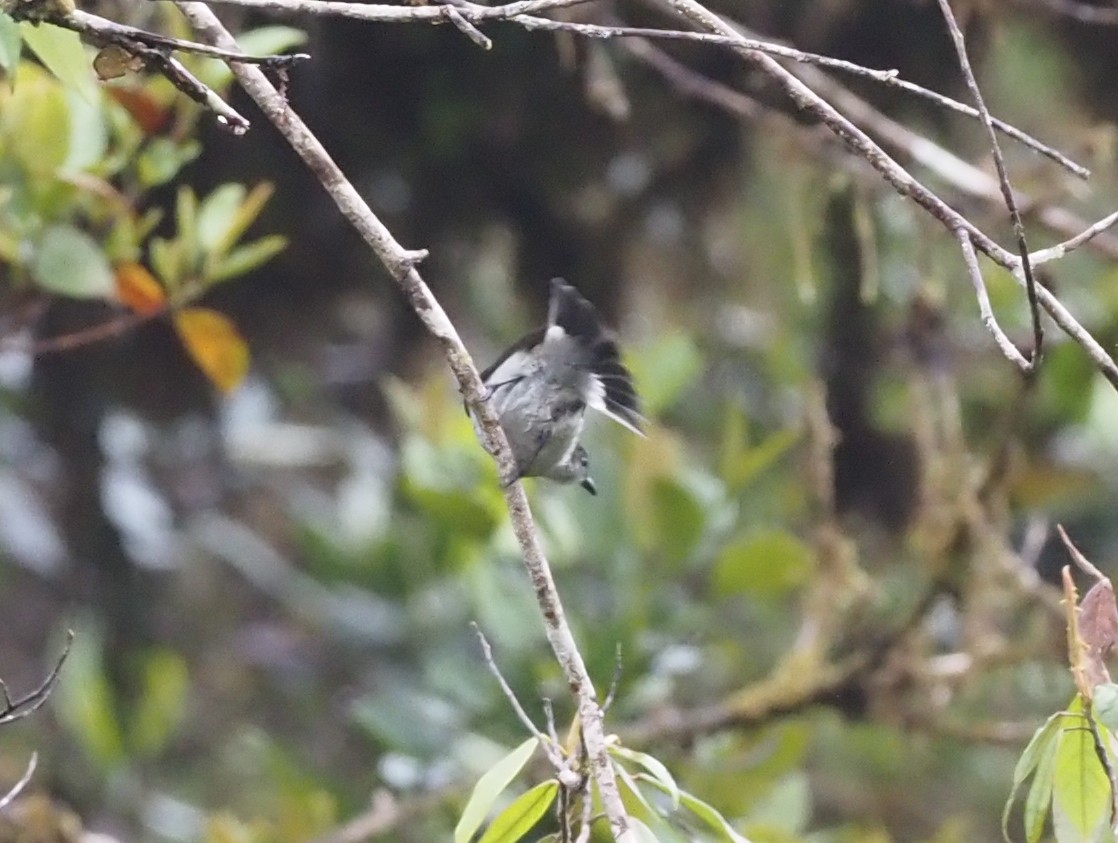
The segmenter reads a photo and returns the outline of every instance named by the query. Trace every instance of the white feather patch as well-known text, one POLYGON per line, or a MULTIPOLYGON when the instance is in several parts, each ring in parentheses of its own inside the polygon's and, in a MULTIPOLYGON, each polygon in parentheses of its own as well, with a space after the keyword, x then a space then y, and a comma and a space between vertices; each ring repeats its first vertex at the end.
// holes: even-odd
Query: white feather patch
POLYGON ((647 436, 630 421, 609 408, 606 401, 606 390, 604 384, 598 376, 592 376, 587 403, 590 407, 615 421, 631 431, 643 437, 647 436))

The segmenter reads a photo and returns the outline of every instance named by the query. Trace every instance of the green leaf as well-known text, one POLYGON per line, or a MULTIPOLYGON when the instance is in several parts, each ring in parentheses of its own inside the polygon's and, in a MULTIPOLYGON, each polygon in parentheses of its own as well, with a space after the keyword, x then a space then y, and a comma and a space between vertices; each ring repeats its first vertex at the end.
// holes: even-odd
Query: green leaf
POLYGON ((670 797, 672 805, 674 811, 680 805, 680 791, 673 777, 665 765, 653 756, 616 745, 609 748, 610 755, 626 759, 643 767, 670 797))
POLYGON ((65 666, 64 680, 57 685, 52 702, 56 703, 59 717, 89 757, 106 769, 114 768, 126 758, 123 730, 117 716, 118 707, 110 684, 103 670, 103 638, 96 628, 80 625, 65 666))
MULTIPOLYGON (((731 843, 749 843, 748 839, 736 832, 727 820, 712 806, 688 792, 675 788, 680 804, 698 819, 731 843)), ((638 778, 649 783, 671 795, 670 791, 660 779, 639 774, 638 778)))
POLYGON ((71 126, 70 115, 64 89, 48 74, 33 64, 23 62, 17 70, 15 88, 5 104, 2 115, 5 135, 10 138, 11 150, 30 174, 51 179, 67 159, 71 126))
POLYGON ((690 490, 673 478, 659 477, 653 481, 651 499, 652 523, 655 527, 657 549, 673 560, 683 560, 689 555, 702 535, 707 517, 707 509, 690 490))
POLYGON ((704 801, 685 791, 681 791, 681 802, 688 811, 713 830, 722 834, 724 839, 736 843, 750 843, 748 839, 736 832, 727 820, 715 808, 704 801))
POLYGON ((646 411, 650 416, 654 416, 673 403, 702 367, 703 361, 699 351, 689 337, 682 333, 677 332, 668 334, 653 345, 645 349, 631 361, 634 377, 646 411))
POLYGON ((110 298, 115 290, 112 271, 99 245, 85 233, 67 225, 58 225, 46 229, 36 247, 31 263, 31 272, 38 284, 48 291, 77 298, 110 298))
POLYGON ((1104 683, 1095 686, 1093 690, 1093 709, 1095 718, 1110 730, 1118 730, 1118 684, 1112 683, 1104 683))
POLYGON ((634 838, 637 843, 659 843, 659 839, 649 826, 636 817, 630 816, 628 820, 634 838))
POLYGON ((548 811, 559 791, 559 784, 557 780, 549 780, 537 785, 519 797, 495 818, 481 838, 479 843, 515 843, 523 838, 539 821, 548 811))
POLYGON ((7 14, 0 12, 0 70, 5 74, 12 74, 20 59, 23 43, 18 24, 7 14))
POLYGON ((753 531, 731 542, 723 548, 715 563, 713 575, 715 592, 721 596, 749 593, 761 595, 778 595, 798 587, 805 582, 813 567, 813 555, 809 547, 789 533, 772 529, 762 529, 753 531))
MULTIPOLYGON (((240 49, 248 55, 258 56, 278 54, 305 43, 308 37, 304 31, 291 27, 277 25, 260 27, 238 35, 237 38, 240 49)), ((207 67, 204 76, 204 81, 212 87, 223 88, 231 82, 233 77, 232 71, 225 62, 206 62, 207 67)))
POLYGON ((480 777, 473 790, 454 832, 454 843, 467 843, 481 825, 494 803, 528 762, 536 750, 539 741, 532 736, 499 761, 480 777))
POLYGON ((143 663, 142 685, 143 693, 137 704, 137 708, 131 722, 128 736, 130 745, 139 755, 152 756, 164 748, 169 737, 180 721, 184 708, 188 683, 188 672, 183 659, 170 651, 155 651, 143 663))
POLYGON ((1037 843, 1042 835, 1046 819, 1050 809, 1058 741, 1052 740, 1044 743, 1041 753, 1038 759, 1030 788, 1026 797, 1023 815, 1023 820, 1027 843, 1037 843))
POLYGON ((25 21, 18 24, 24 42, 40 60, 64 85, 77 91, 90 102, 96 101, 99 93, 91 65, 78 33, 46 23, 38 25, 25 21))
POLYGON ((68 91, 67 101, 70 127, 67 156, 61 168, 69 172, 77 172, 89 169, 100 162, 106 151, 108 142, 108 131, 100 101, 91 101, 72 91, 68 91))
POLYGON ((287 244, 286 238, 280 235, 270 235, 233 249, 215 267, 204 280, 208 283, 217 283, 246 273, 265 263, 285 248, 287 244))
POLYGON ((724 469, 724 479, 733 490, 740 490, 756 477, 769 468, 792 448, 801 437, 800 429, 790 428, 775 432, 755 447, 747 449, 733 460, 728 462, 724 469))
POLYGON ((1094 736, 1085 723, 1079 727, 1062 730, 1056 755, 1053 782, 1053 826, 1058 843, 1084 843, 1114 838, 1110 834, 1110 820, 1113 804, 1110 782, 1096 753, 1094 736))
POLYGON ((208 253, 223 239, 230 228, 245 197, 246 191, 243 185, 236 183, 227 183, 221 185, 207 196, 201 203, 197 217, 197 230, 198 242, 202 250, 208 253))
POLYGON ((238 42, 242 51, 252 56, 262 56, 282 53, 292 48, 306 43, 308 39, 306 32, 298 28, 276 25, 259 27, 238 35, 238 42))
POLYGON ((164 184, 175 178, 184 166, 196 158, 201 153, 201 143, 196 140, 175 140, 164 137, 155 137, 150 139, 143 145, 136 162, 137 174, 143 187, 152 187, 164 184))
MULTIPOLYGON (((1046 753, 1054 753, 1059 741, 1060 734, 1065 719, 1075 716, 1066 711, 1054 713, 1033 735, 1015 766, 1011 791, 1003 808, 1002 819, 1002 834, 1007 843, 1011 843, 1008 828, 1009 815, 1018 792, 1024 782, 1038 766, 1046 753)), ((1076 705, 1077 697, 1071 705, 1076 705)))
POLYGON ((225 255, 243 235, 258 217, 274 192, 274 187, 269 183, 265 182, 257 185, 247 194, 239 205, 221 237, 211 249, 215 255, 225 255))

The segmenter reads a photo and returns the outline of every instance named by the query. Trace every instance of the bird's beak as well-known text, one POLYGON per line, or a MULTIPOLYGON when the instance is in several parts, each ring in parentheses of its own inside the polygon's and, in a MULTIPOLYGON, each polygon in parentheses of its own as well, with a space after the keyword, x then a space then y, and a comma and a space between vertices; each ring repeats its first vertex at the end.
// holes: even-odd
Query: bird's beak
POLYGON ((596 487, 593 481, 588 477, 582 481, 580 485, 588 492, 593 495, 597 495, 596 487))

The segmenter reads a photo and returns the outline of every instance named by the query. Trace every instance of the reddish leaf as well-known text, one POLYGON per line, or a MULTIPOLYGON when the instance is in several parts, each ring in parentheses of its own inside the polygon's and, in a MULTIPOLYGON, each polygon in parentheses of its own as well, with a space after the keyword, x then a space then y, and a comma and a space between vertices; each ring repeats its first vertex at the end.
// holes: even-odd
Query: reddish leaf
POLYGON ((1118 613, 1113 586, 1109 580, 1103 579, 1094 584, 1080 602, 1079 627, 1081 637, 1086 646, 1086 662, 1084 666, 1089 678, 1093 685, 1109 682, 1109 676, 1104 660, 1118 641, 1118 613))
POLYGON ((108 85, 102 88, 119 104, 125 109, 147 135, 155 135, 165 127, 172 113, 143 88, 108 85))
POLYGON ((131 310, 140 315, 149 315, 159 311, 166 305, 166 295, 162 287, 145 267, 137 263, 128 262, 117 265, 114 271, 116 291, 118 299, 131 310))
POLYGON ((175 313, 174 324, 187 350, 195 362, 212 383, 224 392, 229 392, 240 384, 247 372, 249 361, 249 351, 246 343, 233 323, 226 316, 207 308, 189 307, 175 313))

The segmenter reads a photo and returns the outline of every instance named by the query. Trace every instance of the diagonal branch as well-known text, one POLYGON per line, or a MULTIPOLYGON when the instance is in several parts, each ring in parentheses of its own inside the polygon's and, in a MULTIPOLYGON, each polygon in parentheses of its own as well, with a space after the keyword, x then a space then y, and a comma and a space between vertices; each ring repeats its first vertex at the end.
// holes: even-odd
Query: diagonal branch
MULTIPOLYGON (((825 124, 856 156, 863 159, 903 196, 912 199, 954 234, 960 230, 966 232, 974 246, 1000 265, 1011 270, 1018 283, 1024 286, 1025 281, 1020 274, 1020 258, 997 243, 904 169, 864 132, 798 78, 772 58, 742 44, 733 49, 741 58, 773 80, 801 110, 825 124)), ((1118 389, 1118 364, 1047 288, 1037 282, 1036 293, 1039 303, 1063 331, 1079 344, 1111 385, 1118 389)), ((735 27, 694 0, 647 0, 656 8, 667 8, 700 28, 720 34, 734 36, 739 34, 735 27)))
MULTIPOLYGON (((1020 268, 1024 279, 1033 330, 1033 347, 1027 367, 1023 369, 1024 374, 1031 375, 1042 357, 1043 345, 1043 329, 1041 324, 1036 289, 1036 282, 1031 262, 1023 223, 991 117, 970 64, 962 33, 952 12, 948 0, 937 0, 949 30, 964 78, 981 116, 981 120, 987 131, 991 151, 1004 201, 1011 217, 1020 260, 1020 268)), ((991 312, 989 326, 996 326, 991 312)))
POLYGON ((974 247, 966 231, 956 230, 955 235, 959 243, 971 282, 974 287, 982 321, 1007 359, 1020 369, 1025 376, 1031 374, 1035 365, 1024 357, 1004 332, 997 321, 993 311, 974 247))
MULTIPOLYGON (((460 388, 481 426, 485 448, 495 457, 502 477, 515 475, 514 460, 506 438, 485 396, 480 377, 452 322, 415 268, 426 253, 405 250, 360 196, 321 144, 261 70, 253 66, 233 65, 233 70, 241 85, 321 183, 344 216, 368 244, 397 283, 428 330, 439 340, 460 388)), ((615 840, 632 842, 634 837, 607 751, 602 712, 591 680, 568 623, 539 538, 522 484, 516 481, 506 487, 505 494, 514 530, 544 619, 547 638, 576 699, 581 725, 598 791, 615 840)), ((180 0, 177 5, 204 40, 226 49, 236 49, 235 41, 205 3, 180 0)))

